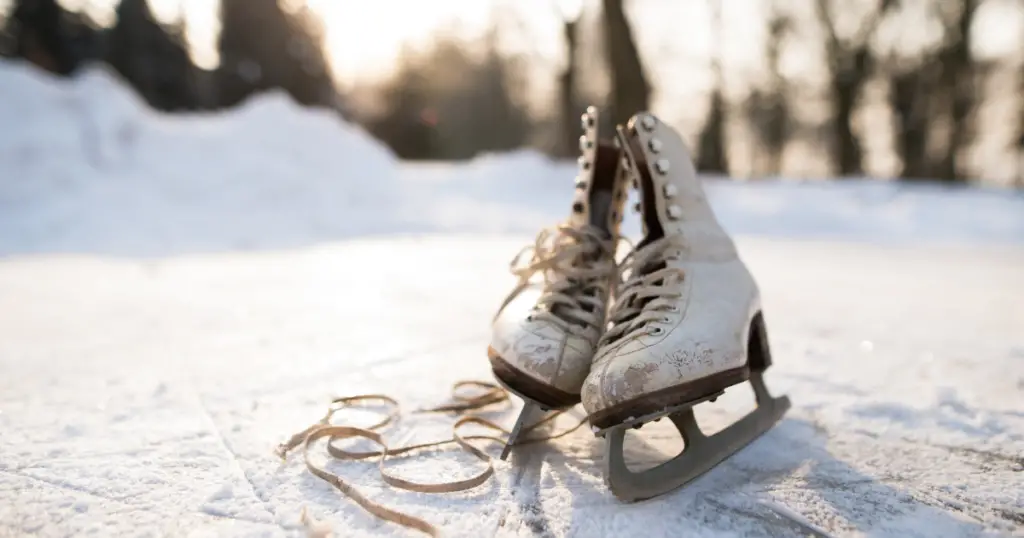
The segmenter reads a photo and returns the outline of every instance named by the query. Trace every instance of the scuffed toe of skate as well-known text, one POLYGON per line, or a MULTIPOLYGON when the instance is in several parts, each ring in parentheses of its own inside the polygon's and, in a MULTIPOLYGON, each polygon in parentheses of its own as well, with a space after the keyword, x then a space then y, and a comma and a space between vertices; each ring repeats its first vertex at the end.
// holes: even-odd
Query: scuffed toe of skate
POLYGON ((508 387, 521 395, 556 408, 574 405, 580 401, 580 388, 588 372, 593 353, 593 345, 587 337, 571 334, 552 323, 540 321, 521 320, 517 322, 496 323, 488 353, 494 374, 508 387))
MULTIPOLYGON (((622 420, 609 420, 609 415, 619 415, 618 411, 631 407, 630 402, 635 402, 664 385, 664 380, 658 380, 662 375, 663 366, 653 361, 636 360, 636 358, 618 357, 600 357, 591 372, 584 382, 581 391, 582 402, 593 426, 603 428, 622 420)), ((622 418, 639 416, 626 414, 622 418)))
POLYGON ((533 322, 525 320, 504 320, 494 325, 490 348, 507 363, 513 367, 523 371, 543 382, 549 382, 554 379, 557 372, 565 338, 564 332, 553 324, 545 322, 533 322))
MULTIPOLYGON (((623 355, 616 353, 598 358, 590 374, 584 382, 581 391, 581 398, 593 428, 602 429, 704 398, 750 378, 747 365, 723 370, 702 372, 699 368, 679 364, 639 351, 623 355)), ((691 354, 693 359, 700 355, 691 354)))
POLYGON ((558 409, 568 407, 579 403, 580 397, 578 393, 568 392, 563 390, 549 380, 538 379, 526 369, 518 367, 513 363, 505 360, 493 347, 488 347, 488 354, 494 375, 504 386, 519 396, 527 398, 542 405, 545 409, 558 409))

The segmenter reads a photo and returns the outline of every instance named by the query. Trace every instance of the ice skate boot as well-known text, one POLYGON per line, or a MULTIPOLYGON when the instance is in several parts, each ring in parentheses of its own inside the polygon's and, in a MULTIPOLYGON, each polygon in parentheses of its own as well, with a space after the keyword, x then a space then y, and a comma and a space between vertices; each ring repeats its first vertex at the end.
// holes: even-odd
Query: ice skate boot
POLYGON ((609 327, 601 340, 591 370, 582 387, 582 402, 598 435, 606 438, 605 481, 616 496, 628 502, 657 496, 695 479, 772 427, 789 407, 788 397, 772 398, 761 377, 771 361, 758 287, 739 256, 733 242, 718 223, 695 172, 689 153, 678 133, 651 115, 643 112, 618 129, 619 140, 639 188, 644 237, 623 262, 623 276, 609 318, 609 327), (623 441, 626 430, 667 415, 681 432, 686 448, 672 460, 636 474, 626 468, 623 457, 623 441), (706 437, 695 423, 692 406, 716 398, 728 387, 749 380, 753 386, 758 408, 725 430, 706 437))
POLYGON ((537 423, 545 411, 570 407, 580 402, 580 387, 589 370, 598 340, 603 332, 610 292, 617 279, 615 254, 628 186, 628 176, 623 166, 621 150, 598 136, 598 111, 591 106, 582 117, 584 132, 580 139, 581 150, 574 198, 569 218, 555 228, 542 230, 533 245, 524 249, 512 262, 512 271, 520 280, 500 308, 494 319, 488 354, 494 375, 501 384, 524 400, 525 404, 500 458, 505 459, 526 426, 537 423))

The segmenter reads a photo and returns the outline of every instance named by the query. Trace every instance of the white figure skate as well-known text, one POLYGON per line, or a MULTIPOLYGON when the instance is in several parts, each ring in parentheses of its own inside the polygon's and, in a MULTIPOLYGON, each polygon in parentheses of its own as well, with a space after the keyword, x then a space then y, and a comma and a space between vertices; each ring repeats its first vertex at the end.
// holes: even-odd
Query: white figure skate
POLYGON ((644 238, 626 258, 616 300, 609 317, 609 329, 602 338, 590 372, 582 388, 582 401, 597 435, 606 438, 605 479, 613 494, 629 502, 657 496, 695 479, 772 427, 789 407, 788 397, 772 398, 761 377, 771 359, 757 285, 737 253, 733 242, 716 220, 694 168, 688 151, 679 135, 647 112, 633 116, 626 128, 618 127, 618 137, 640 190, 644 238), (683 437, 685 449, 672 460, 636 474, 626 468, 622 454, 625 430, 668 415, 683 437), (692 406, 720 396, 727 387, 750 380, 759 408, 723 431, 706 437, 694 421, 692 406))
POLYGON ((501 456, 504 460, 524 430, 524 425, 537 423, 545 411, 570 407, 580 402, 580 388, 589 370, 598 341, 603 332, 610 292, 617 279, 615 254, 628 186, 628 176, 622 165, 621 151, 612 144, 603 142, 598 135, 598 111, 591 106, 582 117, 584 133, 580 139, 581 155, 571 216, 561 225, 540 232, 534 245, 525 249, 512 262, 512 271, 520 280, 496 313, 488 353, 494 375, 508 390, 524 399, 525 403, 501 456), (519 264, 524 254, 532 250, 532 257, 525 265, 519 264))

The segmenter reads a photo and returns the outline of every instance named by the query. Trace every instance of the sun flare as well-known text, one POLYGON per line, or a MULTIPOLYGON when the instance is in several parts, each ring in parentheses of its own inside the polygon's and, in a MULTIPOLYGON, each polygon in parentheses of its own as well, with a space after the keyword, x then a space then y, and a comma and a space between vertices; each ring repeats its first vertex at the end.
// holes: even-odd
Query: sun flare
MULTIPOLYGON (((325 48, 335 75, 341 84, 358 79, 375 79, 385 76, 392 71, 403 46, 424 44, 439 31, 450 29, 471 37, 480 33, 490 24, 493 2, 484 0, 433 0, 429 2, 402 0, 377 0, 361 3, 354 9, 351 4, 334 0, 308 0, 308 5, 321 17, 325 32, 325 48)), ((217 18, 218 0, 148 0, 157 18, 168 21, 184 15, 189 27, 189 40, 196 63, 206 69, 216 66, 218 59, 215 40, 220 24, 217 18)), ((69 0, 73 2, 88 3, 88 0, 69 0)), ((112 5, 117 3, 113 0, 103 0, 112 5)))

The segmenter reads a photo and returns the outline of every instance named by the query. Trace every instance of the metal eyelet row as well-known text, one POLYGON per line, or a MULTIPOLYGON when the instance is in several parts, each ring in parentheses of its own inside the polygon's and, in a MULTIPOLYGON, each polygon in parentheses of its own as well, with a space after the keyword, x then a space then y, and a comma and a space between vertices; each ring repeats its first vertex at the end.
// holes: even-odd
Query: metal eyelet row
MULTIPOLYGON (((584 133, 579 138, 579 150, 581 155, 577 160, 578 167, 582 170, 588 170, 590 165, 587 159, 587 153, 594 148, 594 143, 590 135, 590 131, 596 123, 594 118, 589 110, 581 116, 581 123, 584 133)), ((585 190, 588 186, 588 182, 583 178, 578 175, 575 184, 576 189, 581 190, 585 190)))
POLYGON ((574 203, 572 208, 575 213, 582 214, 586 211, 586 200, 584 194, 589 184, 583 173, 589 171, 592 165, 591 161, 596 144, 594 139, 597 122, 597 109, 591 105, 581 116, 581 127, 584 132, 579 138, 579 149, 581 153, 577 160, 577 164, 579 171, 575 183, 575 188, 581 192, 577 194, 579 198, 574 203))
MULTIPOLYGON (((653 168, 655 172, 661 176, 666 176, 671 168, 671 164, 669 160, 663 157, 654 161, 653 168)), ((653 133, 657 125, 657 120, 654 116, 647 114, 640 119, 640 126, 644 131, 653 133)), ((664 148, 663 142, 655 137, 648 139, 647 146, 648 150, 654 154, 659 154, 664 148)), ((667 215, 670 219, 675 220, 682 218, 683 214, 682 208, 678 205, 672 204, 666 208, 667 215)), ((675 198, 678 194, 678 187, 672 183, 666 183, 663 187, 663 194, 666 199, 675 198)), ((639 204, 637 204, 637 211, 639 211, 639 204)))

